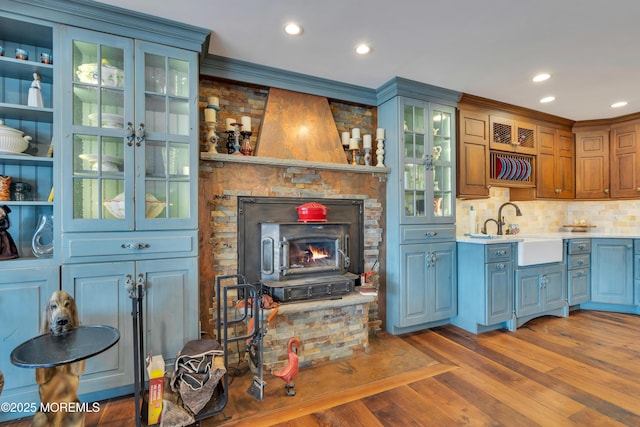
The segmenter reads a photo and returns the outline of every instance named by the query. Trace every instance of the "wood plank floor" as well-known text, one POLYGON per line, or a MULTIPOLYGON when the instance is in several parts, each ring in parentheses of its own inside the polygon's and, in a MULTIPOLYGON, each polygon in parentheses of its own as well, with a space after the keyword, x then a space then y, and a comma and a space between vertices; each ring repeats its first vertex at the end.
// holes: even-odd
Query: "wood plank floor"
MULTIPOLYGON (((545 317, 533 320, 514 332, 496 331, 476 336, 453 326, 446 326, 403 336, 402 341, 433 362, 428 368, 413 369, 383 380, 373 380, 343 390, 336 384, 336 392, 315 400, 300 402, 294 398, 269 396, 271 406, 278 399, 283 399, 288 408, 266 410, 248 417, 236 416, 230 421, 225 421, 219 416, 204 420, 202 427, 243 425, 292 427, 325 426, 451 426, 458 425, 497 426, 640 426, 640 316, 586 311, 577 311, 568 318, 545 317)), ((114 426, 132 426, 132 398, 112 400, 102 405, 100 420, 87 418, 87 425, 114 426)), ((30 421, 25 420, 0 424, 4 426, 28 426, 30 421)), ((337 380, 330 375, 322 375, 314 381, 330 383, 337 380)), ((381 340, 397 338, 382 334, 381 340)), ((390 362, 402 364, 402 359, 390 362)))

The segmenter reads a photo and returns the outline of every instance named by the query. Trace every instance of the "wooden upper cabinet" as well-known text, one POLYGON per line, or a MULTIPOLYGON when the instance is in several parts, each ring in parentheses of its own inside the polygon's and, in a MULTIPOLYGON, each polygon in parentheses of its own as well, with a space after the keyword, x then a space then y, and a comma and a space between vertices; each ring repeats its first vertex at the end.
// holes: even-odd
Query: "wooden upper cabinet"
POLYGON ((489 115, 485 113, 461 109, 460 108, 458 121, 459 125, 458 174, 458 197, 489 197, 488 173, 487 168, 489 162, 489 115))
POLYGON ((609 128, 604 129, 586 130, 576 130, 576 159, 575 163, 576 167, 576 199, 602 199, 609 198, 609 190, 610 186, 609 175, 609 128))
POLYGON ((536 138, 538 148, 535 162, 536 184, 535 189, 511 189, 511 200, 531 200, 539 198, 556 199, 573 199, 575 195, 575 152, 574 135, 570 131, 544 126, 538 126, 536 138))
POLYGON ((536 125, 525 122, 494 115, 490 115, 490 148, 495 150, 527 154, 536 154, 536 125))
POLYGON ((638 122, 612 127, 610 134, 611 139, 610 148, 611 146, 610 161, 611 171, 610 194, 611 198, 636 198, 640 196, 640 151, 637 134, 638 122))

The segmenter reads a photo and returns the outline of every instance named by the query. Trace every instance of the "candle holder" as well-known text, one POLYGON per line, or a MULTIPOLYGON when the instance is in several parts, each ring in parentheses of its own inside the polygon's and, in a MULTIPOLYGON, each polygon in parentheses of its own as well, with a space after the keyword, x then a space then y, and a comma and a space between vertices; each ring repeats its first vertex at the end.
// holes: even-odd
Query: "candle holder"
POLYGON ((239 133, 241 133, 243 141, 242 145, 240 148, 240 153, 243 155, 248 156, 252 156, 253 150, 253 149, 250 143, 250 137, 252 134, 252 132, 246 131, 242 131, 239 133))
POLYGON ((349 150, 351 153, 351 163, 352 165, 356 165, 358 164, 358 160, 357 156, 359 152, 359 148, 355 148, 353 149, 349 149, 349 150))
POLYGON ((376 166, 381 167, 386 167, 383 163, 385 151, 384 150, 384 138, 378 138, 377 140, 376 138, 377 144, 377 151, 376 149, 377 161, 376 166))
POLYGON ((207 152, 218 152, 218 142, 219 138, 216 132, 217 122, 217 114, 220 110, 220 106, 210 104, 205 107, 205 124, 207 127, 207 133, 205 139, 207 146, 207 152))
POLYGON ((228 154, 233 154, 240 151, 240 144, 239 139, 241 135, 241 131, 242 123, 230 123, 235 128, 232 130, 227 130, 226 132, 228 136, 227 143, 227 150, 228 154))
POLYGON ((365 153, 364 160, 366 166, 370 166, 371 164, 371 159, 372 157, 370 153, 371 149, 372 148, 366 147, 368 148, 364 148, 365 153))

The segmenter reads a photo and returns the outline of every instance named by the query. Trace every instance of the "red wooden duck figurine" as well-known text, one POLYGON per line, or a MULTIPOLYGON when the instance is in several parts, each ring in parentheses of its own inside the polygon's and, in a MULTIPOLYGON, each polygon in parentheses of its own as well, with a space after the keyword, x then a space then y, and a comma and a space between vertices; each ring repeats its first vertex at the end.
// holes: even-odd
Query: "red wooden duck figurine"
POLYGON ((300 346, 299 340, 293 336, 288 343, 288 364, 280 370, 272 371, 272 375, 279 377, 288 384, 284 385, 287 390, 287 396, 295 396, 296 392, 295 393, 293 380, 299 372, 299 359, 297 353, 300 346), (295 344, 295 351, 294 347, 295 344))

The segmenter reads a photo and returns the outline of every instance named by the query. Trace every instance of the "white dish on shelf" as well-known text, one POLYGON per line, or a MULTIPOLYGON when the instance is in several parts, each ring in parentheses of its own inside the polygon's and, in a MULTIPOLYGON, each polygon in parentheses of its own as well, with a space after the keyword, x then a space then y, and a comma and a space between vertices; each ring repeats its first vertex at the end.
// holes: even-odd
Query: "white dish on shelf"
MULTIPOLYGON (((125 202, 124 193, 120 193, 113 199, 104 201, 103 204, 108 211, 116 218, 121 219, 125 218, 125 202)), ((146 193, 145 198, 146 205, 145 206, 145 212, 146 218, 156 218, 164 210, 166 203, 159 200, 153 195, 149 193, 146 193)))
POLYGON ((3 150, 0 149, 0 155, 6 155, 19 156, 34 157, 31 155, 26 153, 20 152, 9 151, 3 150))
MULTIPOLYGON (((109 64, 103 64, 101 68, 102 76, 100 84, 117 87, 123 87, 124 83, 124 71, 109 64)), ((77 67, 76 75, 81 83, 98 84, 98 67, 97 63, 88 63, 86 64, 82 64, 77 67)))
MULTIPOLYGON (((112 163, 121 166, 124 164, 124 159, 119 157, 105 155, 101 156, 102 163, 112 163)), ((80 154, 78 157, 83 160, 93 163, 97 163, 98 159, 98 155, 94 154, 88 154, 80 154)))
MULTIPOLYGON (((120 129, 123 128, 124 119, 123 116, 107 113, 102 113, 102 128, 116 128, 120 129)), ((98 126, 98 113, 92 113, 87 116, 90 120, 93 126, 98 126)))

